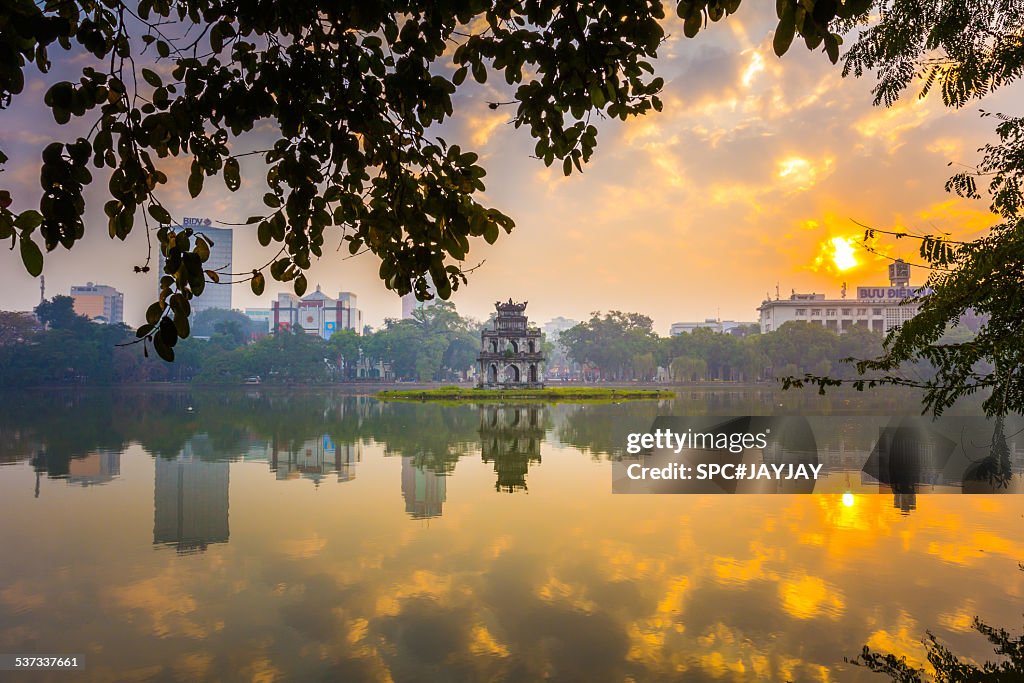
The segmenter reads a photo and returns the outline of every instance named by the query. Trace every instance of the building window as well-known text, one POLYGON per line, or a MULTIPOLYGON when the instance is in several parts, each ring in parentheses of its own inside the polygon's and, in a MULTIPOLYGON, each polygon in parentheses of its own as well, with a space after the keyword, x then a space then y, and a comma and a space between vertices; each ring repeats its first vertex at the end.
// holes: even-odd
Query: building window
POLYGON ((872 311, 873 315, 877 316, 882 315, 882 308, 873 308, 872 311))
POLYGON ((848 308, 844 308, 843 310, 842 308, 842 315, 845 316, 850 316, 851 314, 852 309, 848 308))
POLYGON ((859 316, 863 316, 867 315, 867 308, 858 308, 857 311, 857 315, 859 316))
POLYGON ((795 311, 795 315, 798 316, 806 316, 806 309, 802 308, 797 308, 795 311))
POLYGON ((836 315, 836 309, 827 309, 827 316, 831 317, 835 317, 836 315))
POLYGON ((821 316, 821 309, 812 309, 811 311, 811 315, 814 316, 821 316))

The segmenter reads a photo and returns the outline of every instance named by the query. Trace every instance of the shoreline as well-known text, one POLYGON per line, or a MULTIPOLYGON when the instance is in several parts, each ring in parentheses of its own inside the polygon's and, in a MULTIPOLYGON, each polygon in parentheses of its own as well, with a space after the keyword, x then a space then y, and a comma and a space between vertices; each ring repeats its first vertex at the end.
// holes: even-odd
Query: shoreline
POLYGON ((617 388, 609 387, 550 387, 538 389, 488 389, 454 386, 443 386, 429 389, 385 390, 377 392, 375 398, 385 401, 437 401, 470 402, 541 401, 622 401, 671 399, 677 397, 674 391, 663 389, 617 388))

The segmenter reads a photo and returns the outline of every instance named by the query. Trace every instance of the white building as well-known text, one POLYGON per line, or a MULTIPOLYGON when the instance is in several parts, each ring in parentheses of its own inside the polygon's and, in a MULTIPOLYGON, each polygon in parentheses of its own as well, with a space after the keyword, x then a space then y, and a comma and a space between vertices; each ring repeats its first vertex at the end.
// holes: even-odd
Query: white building
POLYGON ((927 288, 909 286, 910 266, 899 258, 889 266, 890 286, 858 286, 856 298, 850 299, 845 298, 835 299, 826 299, 824 294, 812 293, 808 294, 795 292, 787 299, 764 300, 758 309, 760 316, 760 328, 762 333, 774 331, 789 321, 801 321, 819 324, 840 334, 859 324, 864 325, 872 331, 885 332, 899 326, 916 315, 919 307, 914 302, 902 303, 905 299, 926 295, 932 291, 927 288))
POLYGON ((736 334, 735 330, 747 325, 752 325, 757 324, 752 322, 741 322, 729 320, 721 320, 708 318, 701 322, 681 322, 673 323, 670 328, 670 336, 676 336, 691 333, 698 329, 708 329, 714 332, 724 334, 736 334))
POLYGON ((327 340, 336 331, 349 329, 361 335, 363 330, 362 313, 357 307, 357 296, 351 292, 340 292, 337 299, 331 298, 322 292, 318 285, 316 291, 307 295, 301 299, 290 293, 280 293, 271 308, 273 330, 299 327, 308 334, 316 334, 327 340))
POLYGON ((74 311, 78 314, 88 317, 93 321, 114 324, 123 323, 124 299, 124 294, 112 287, 89 282, 83 286, 71 286, 70 295, 73 300, 74 311))
MULTIPOLYGON (((189 227, 209 238, 213 243, 210 249, 210 257, 203 265, 204 270, 212 270, 220 273, 220 283, 207 282, 202 294, 190 301, 192 314, 209 309, 232 310, 232 292, 231 279, 227 274, 232 273, 233 233, 232 229, 212 227, 212 219, 187 217, 182 219, 182 224, 174 227, 176 231, 189 227)), ((165 258, 161 250, 156 277, 158 282, 164 276, 165 258)), ((192 240, 189 246, 195 246, 192 240)))

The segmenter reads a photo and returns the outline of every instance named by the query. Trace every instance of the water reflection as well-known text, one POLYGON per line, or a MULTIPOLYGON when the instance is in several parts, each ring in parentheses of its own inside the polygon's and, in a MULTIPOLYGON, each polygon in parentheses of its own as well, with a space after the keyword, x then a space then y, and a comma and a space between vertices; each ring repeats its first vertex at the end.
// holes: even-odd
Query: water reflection
MULTIPOLYGON (((50 650, 57 632, 63 648, 88 654, 90 680, 711 680, 874 680, 842 662, 866 644, 926 665, 920 639, 929 627, 966 657, 992 657, 986 642, 971 639, 971 618, 977 613, 993 624, 1017 625, 1024 583, 1015 567, 1024 556, 1023 502, 1016 496, 930 496, 881 490, 859 470, 873 442, 854 429, 839 429, 817 440, 818 457, 837 468, 828 482, 833 496, 611 496, 609 461, 621 455, 623 429, 647 429, 656 414, 706 412, 708 402, 733 415, 751 404, 769 410, 776 398, 758 395, 641 405, 465 406, 379 403, 366 397, 260 391, 243 394, 66 395, 0 415, 3 454, 0 487, 6 513, 0 528, 0 558, 0 652, 50 650), (103 452, 119 454, 103 486, 69 486, 65 482, 101 470, 103 452), (66 416, 78 404, 100 430, 66 416), (42 496, 32 498, 35 475, 42 479, 42 496), (892 501, 916 512, 904 517, 892 501)), ((998 458, 1019 470, 1021 438, 1008 428, 998 458)))
POLYGON ((100 449, 88 454, 83 458, 78 458, 69 462, 67 483, 84 486, 101 485, 113 481, 120 473, 120 451, 100 449))
POLYGON ((495 490, 511 493, 527 490, 526 476, 530 466, 541 462, 541 445, 550 423, 546 409, 537 405, 492 405, 479 408, 480 422, 481 457, 485 463, 492 464, 496 475, 495 490))
POLYGON ((446 498, 447 476, 416 466, 412 456, 402 456, 401 485, 402 494, 405 504, 405 512, 414 519, 425 519, 442 516, 443 504, 446 498))
POLYGON ((187 444, 180 455, 173 459, 157 457, 155 463, 154 516, 153 543, 173 546, 179 553, 204 552, 209 544, 229 542, 229 462, 203 461, 192 451, 191 444, 187 444))

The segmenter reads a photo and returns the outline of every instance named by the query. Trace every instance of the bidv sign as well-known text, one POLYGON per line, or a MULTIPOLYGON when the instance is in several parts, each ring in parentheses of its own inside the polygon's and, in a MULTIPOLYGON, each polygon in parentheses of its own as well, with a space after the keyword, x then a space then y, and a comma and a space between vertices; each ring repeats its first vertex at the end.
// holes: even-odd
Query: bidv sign
POLYGON ((933 289, 925 287, 857 287, 857 298, 861 300, 898 301, 909 298, 924 296, 932 293, 933 289))
POLYGON ((181 224, 182 227, 210 227, 212 223, 211 219, 207 218, 183 217, 181 224))

